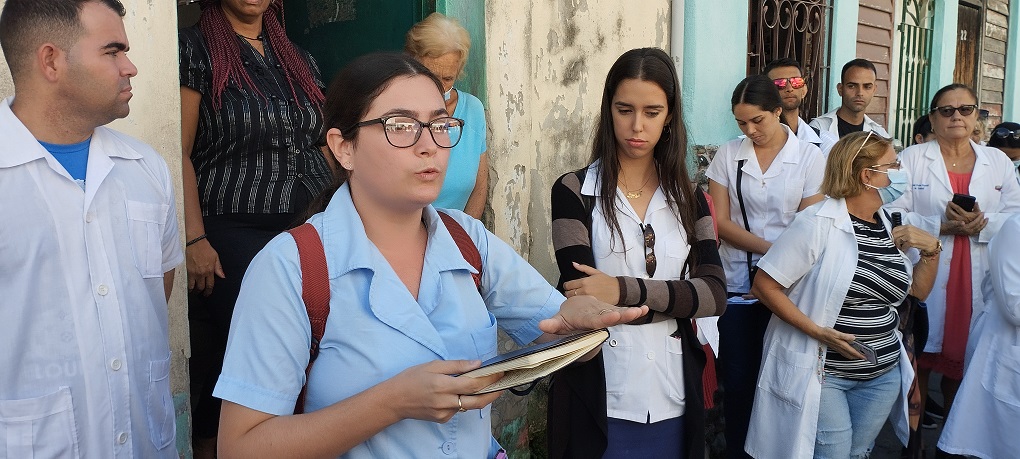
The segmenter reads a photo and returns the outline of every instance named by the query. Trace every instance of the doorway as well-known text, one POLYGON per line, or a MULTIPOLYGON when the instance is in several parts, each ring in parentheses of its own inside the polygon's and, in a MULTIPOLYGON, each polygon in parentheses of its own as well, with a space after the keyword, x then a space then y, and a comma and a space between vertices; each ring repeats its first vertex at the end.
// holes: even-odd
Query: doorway
POLYGON ((980 49, 980 42, 982 26, 982 12, 979 6, 960 2, 958 8, 958 26, 956 54, 956 64, 953 77, 954 82, 964 84, 977 91, 980 49))

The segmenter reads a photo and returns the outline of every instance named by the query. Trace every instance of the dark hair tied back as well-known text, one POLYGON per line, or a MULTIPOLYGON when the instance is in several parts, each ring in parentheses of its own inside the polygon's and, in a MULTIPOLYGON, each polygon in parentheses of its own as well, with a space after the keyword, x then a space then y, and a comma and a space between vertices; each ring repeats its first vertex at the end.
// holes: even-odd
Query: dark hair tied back
MULTIPOLYGON (((338 128, 345 140, 356 143, 359 131, 357 125, 366 114, 375 100, 389 85, 394 78, 422 75, 432 79, 438 93, 443 93, 442 84, 430 71, 411 56, 401 53, 375 53, 358 57, 342 69, 331 83, 327 91, 323 111, 324 129, 338 128)), ((317 197, 311 203, 299 223, 324 210, 335 192, 348 178, 347 171, 341 168, 331 184, 317 197)))

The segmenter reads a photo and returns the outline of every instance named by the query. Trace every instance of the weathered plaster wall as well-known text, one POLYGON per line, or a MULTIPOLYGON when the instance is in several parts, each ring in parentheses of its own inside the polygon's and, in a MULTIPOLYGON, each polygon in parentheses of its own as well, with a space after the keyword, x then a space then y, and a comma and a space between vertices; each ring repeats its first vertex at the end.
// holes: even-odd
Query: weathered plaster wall
POLYGON ((491 0, 486 2, 489 150, 492 173, 489 223, 494 232, 523 254, 552 282, 558 275, 552 253, 549 228, 549 191, 554 180, 561 174, 584 166, 590 151, 590 140, 602 93, 606 72, 619 55, 632 48, 652 46, 667 48, 669 41, 670 2, 666 0, 635 2, 623 0, 560 0, 545 2, 521 0, 491 0))
MULTIPOLYGON (((488 140, 490 168, 490 206, 484 218, 490 229, 524 256, 552 283, 558 275, 551 247, 549 193, 553 181, 564 173, 584 166, 590 153, 591 138, 607 72, 618 56, 629 49, 652 46, 667 48, 670 36, 670 2, 666 0, 635 2, 627 0, 559 0, 543 2, 524 0, 487 0, 485 6, 488 140)), ((508 394, 493 405, 493 433, 511 453, 511 457, 529 457, 529 447, 544 449, 544 442, 528 435, 542 428, 529 426, 526 417, 527 401, 508 394)), ((540 395, 532 407, 538 424, 545 423, 540 395)), ((508 349, 508 340, 502 339, 501 352, 508 349)))
MULTIPOLYGON (((133 93, 130 117, 111 123, 112 127, 139 138, 154 147, 167 161, 175 182, 179 216, 182 211, 181 189, 180 117, 177 46, 176 1, 122 0, 128 13, 124 20, 131 48, 128 55, 138 68, 139 75, 132 79, 133 93)), ((170 318, 170 338, 173 355, 171 365, 172 390, 178 415, 178 451, 191 450, 187 440, 189 431, 187 396, 188 383, 186 355, 189 355, 185 274, 182 265, 178 270, 169 308, 170 318)), ((5 60, 0 60, 0 97, 11 96, 14 90, 5 60)), ((1 8, 5 0, 0 0, 1 8)), ((183 220, 178 223, 183 228, 183 220)))

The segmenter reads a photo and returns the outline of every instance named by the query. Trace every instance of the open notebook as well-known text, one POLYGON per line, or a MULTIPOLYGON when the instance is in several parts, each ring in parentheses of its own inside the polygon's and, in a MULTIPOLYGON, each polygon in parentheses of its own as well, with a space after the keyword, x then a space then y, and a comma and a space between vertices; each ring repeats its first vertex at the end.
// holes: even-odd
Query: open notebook
POLYGON ((476 394, 488 393, 527 384, 552 373, 568 365, 599 346, 610 336, 607 329, 599 329, 562 338, 552 341, 522 348, 485 361, 480 368, 465 373, 459 376, 480 377, 504 371, 504 376, 498 381, 480 390, 476 394))

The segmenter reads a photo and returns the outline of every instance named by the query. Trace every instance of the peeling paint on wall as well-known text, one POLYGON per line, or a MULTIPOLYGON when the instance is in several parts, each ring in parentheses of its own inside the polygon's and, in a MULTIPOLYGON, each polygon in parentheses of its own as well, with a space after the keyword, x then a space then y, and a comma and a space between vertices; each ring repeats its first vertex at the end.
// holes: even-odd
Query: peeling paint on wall
MULTIPOLYGON (((592 131, 599 108, 606 73, 618 56, 628 49, 648 46, 667 47, 669 38, 669 0, 638 2, 622 0, 559 0, 552 2, 533 2, 529 0, 488 0, 486 4, 486 33, 488 42, 487 67, 490 120, 499 119, 499 123, 490 124, 489 151, 491 220, 486 222, 492 231, 525 257, 552 283, 558 276, 551 244, 549 194, 553 181, 564 173, 584 166, 589 156, 592 131)), ((502 404, 521 402, 502 398, 492 408, 501 415, 494 419, 494 432, 513 457, 528 457, 529 429, 502 404)))

